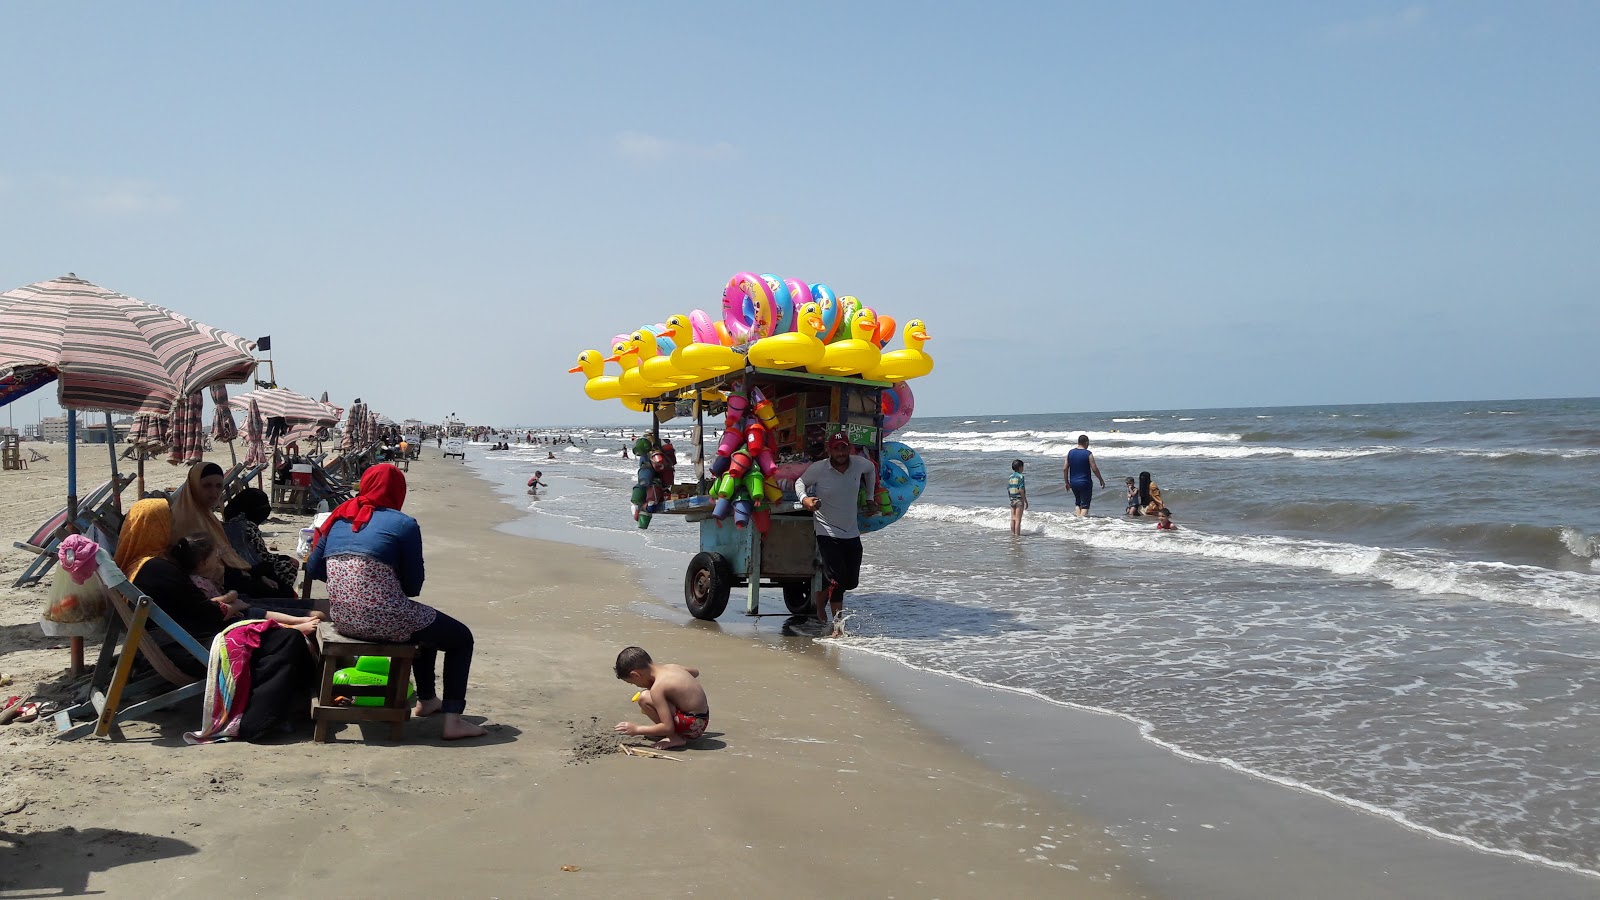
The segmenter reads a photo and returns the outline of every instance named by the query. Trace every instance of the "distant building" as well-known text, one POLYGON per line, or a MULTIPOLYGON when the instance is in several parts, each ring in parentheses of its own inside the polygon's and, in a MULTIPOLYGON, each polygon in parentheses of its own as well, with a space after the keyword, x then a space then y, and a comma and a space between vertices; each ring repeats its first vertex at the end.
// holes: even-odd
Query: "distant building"
POLYGON ((39 439, 55 442, 66 442, 67 424, 65 416, 44 417, 39 426, 40 430, 39 439))

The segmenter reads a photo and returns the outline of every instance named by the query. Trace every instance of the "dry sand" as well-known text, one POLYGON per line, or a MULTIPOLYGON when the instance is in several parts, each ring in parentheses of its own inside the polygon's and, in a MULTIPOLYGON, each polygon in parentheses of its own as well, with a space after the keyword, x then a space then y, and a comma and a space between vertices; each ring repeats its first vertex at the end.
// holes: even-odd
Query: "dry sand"
MULTIPOLYGON (((400 745, 346 725, 329 745, 312 744, 308 732, 271 745, 184 746, 180 734, 199 725, 198 701, 122 728, 122 740, 54 741, 49 722, 0 727, 0 888, 24 897, 99 891, 111 896, 288 895, 462 897, 595 896, 638 890, 661 896, 842 897, 1116 897, 1144 895, 1099 827, 1051 797, 1005 778, 926 731, 870 690, 837 672, 823 644, 799 652, 720 636, 715 629, 645 618, 629 609, 642 590, 627 569, 591 550, 500 533, 492 526, 515 515, 469 469, 431 457, 413 465, 406 509, 423 524, 429 575, 424 599, 471 625, 478 639, 467 716, 490 726, 489 738, 459 745, 439 741, 437 720, 414 721, 400 745), (609 726, 638 714, 609 670, 618 649, 636 642, 660 659, 698 665, 714 710, 708 737, 670 761, 620 755, 609 726)), ((0 656, 0 669, 17 680, 4 694, 64 696, 65 642, 41 637, 36 624, 46 591, 8 588, 27 556, 8 547, 61 505, 64 452, 50 464, 0 475, 0 656)), ((91 487, 105 477, 105 449, 87 446, 80 455, 81 482, 91 487)), ((266 530, 287 547, 302 521, 275 519, 266 530)), ((175 486, 182 471, 152 463, 150 487, 175 486)))

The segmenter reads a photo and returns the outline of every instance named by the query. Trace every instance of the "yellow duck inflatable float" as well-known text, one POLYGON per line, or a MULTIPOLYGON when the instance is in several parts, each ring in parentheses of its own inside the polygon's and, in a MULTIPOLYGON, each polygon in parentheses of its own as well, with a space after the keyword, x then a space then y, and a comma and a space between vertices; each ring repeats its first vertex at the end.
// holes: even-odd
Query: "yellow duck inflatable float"
POLYGON ((676 386, 673 382, 648 382, 640 371, 639 366, 641 361, 639 351, 631 338, 616 341, 613 345, 613 356, 606 358, 607 362, 618 362, 623 370, 619 378, 624 400, 631 395, 636 400, 643 397, 653 397, 676 386))
POLYGON ((923 320, 913 319, 906 324, 903 335, 906 348, 882 354, 877 365, 865 373, 864 377, 869 380, 892 382, 899 382, 927 375, 932 371, 934 364, 933 358, 923 351, 922 346, 929 339, 923 320))
POLYGON ((604 359, 598 350, 588 349, 579 354, 576 366, 568 370, 569 373, 581 373, 586 376, 585 393, 590 399, 599 401, 620 398, 622 391, 619 376, 604 375, 604 359))
POLYGON ((745 368, 745 357, 725 345, 703 343, 693 339, 693 329, 688 316, 679 314, 668 318, 665 323, 672 329, 676 347, 669 357, 675 369, 682 373, 695 375, 693 380, 702 380, 745 368))
POLYGON ((876 367, 881 356, 880 349, 871 339, 875 336, 877 324, 876 315, 871 308, 863 307, 854 313, 848 325, 851 337, 826 345, 823 355, 819 361, 806 367, 807 371, 817 374, 844 376, 858 374, 876 367))
POLYGON ((824 328, 818 305, 813 302, 806 302, 798 312, 794 332, 775 335, 758 340, 749 349, 747 355, 750 364, 759 367, 777 369, 787 369, 810 365, 820 362, 828 348, 816 336, 824 328))
MULTIPOLYGON (((660 354, 657 338, 653 330, 643 327, 630 335, 630 341, 640 358, 639 370, 648 385, 668 384, 673 387, 684 385, 699 380, 697 374, 684 372, 676 368, 669 357, 660 354)), ((665 332, 668 337, 672 337, 672 330, 669 325, 665 332)))

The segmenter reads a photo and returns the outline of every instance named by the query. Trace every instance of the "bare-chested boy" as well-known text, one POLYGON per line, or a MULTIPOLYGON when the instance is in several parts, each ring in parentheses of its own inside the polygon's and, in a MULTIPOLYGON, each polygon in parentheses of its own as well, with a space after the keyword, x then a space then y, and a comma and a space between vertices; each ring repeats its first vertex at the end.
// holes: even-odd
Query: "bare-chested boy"
POLYGON ((643 726, 630 722, 619 722, 614 730, 620 734, 662 738, 655 745, 658 750, 682 746, 702 736, 709 722, 709 708, 706 694, 698 681, 699 669, 672 664, 654 663, 648 653, 640 647, 630 646, 619 652, 614 668, 616 677, 642 689, 636 696, 639 707, 652 721, 653 725, 643 726))

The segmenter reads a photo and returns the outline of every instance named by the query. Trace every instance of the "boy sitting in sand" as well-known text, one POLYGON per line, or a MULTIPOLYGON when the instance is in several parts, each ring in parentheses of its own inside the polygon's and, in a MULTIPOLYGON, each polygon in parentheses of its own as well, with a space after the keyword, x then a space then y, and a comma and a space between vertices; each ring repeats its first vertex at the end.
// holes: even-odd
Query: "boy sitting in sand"
POLYGON ((653 724, 646 727, 627 721, 617 723, 614 730, 620 734, 662 738, 654 745, 658 750, 679 747, 702 736, 709 722, 709 708, 706 693, 697 681, 699 671, 692 667, 654 663, 648 653, 640 647, 630 646, 620 652, 614 666, 616 677, 641 689, 634 698, 653 724))

